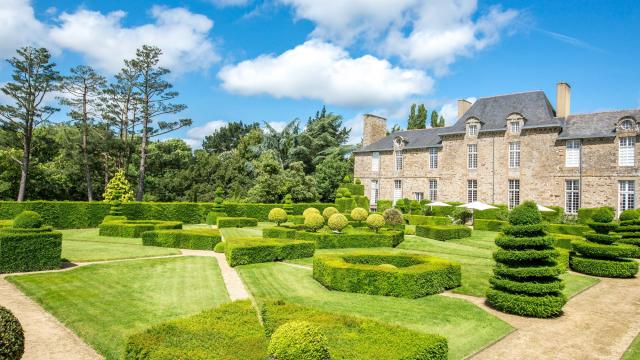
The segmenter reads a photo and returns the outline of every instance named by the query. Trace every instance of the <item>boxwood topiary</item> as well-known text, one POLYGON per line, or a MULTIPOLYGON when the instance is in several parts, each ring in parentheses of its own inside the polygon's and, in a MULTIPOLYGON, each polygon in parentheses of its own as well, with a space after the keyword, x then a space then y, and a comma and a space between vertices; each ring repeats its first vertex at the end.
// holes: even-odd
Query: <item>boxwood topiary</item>
POLYGON ((311 207, 304 210, 302 215, 306 218, 308 216, 312 214, 320 214, 320 211, 316 208, 311 207))
POLYGON ((562 281, 557 277, 564 271, 558 265, 557 259, 559 255, 558 251, 554 248, 555 238, 546 235, 540 214, 535 203, 527 201, 513 209, 509 217, 510 225, 503 226, 503 233, 496 238, 496 243, 500 248, 493 254, 497 264, 494 269, 494 275, 490 280, 491 288, 487 294, 487 302, 493 307, 501 311, 518 315, 545 318, 560 315, 566 300, 565 296, 561 293, 563 286, 562 281))
POLYGON ((7 309, 1 306, 0 307, 0 359, 13 360, 20 360, 24 352, 24 333, 21 325, 17 318, 7 309))
POLYGON ((328 224, 329 228, 337 232, 341 232, 349 223, 347 218, 343 215, 339 213, 334 213, 336 214, 331 215, 328 220, 328 224))
POLYGON ((225 251, 226 243, 221 241, 222 242, 217 243, 214 248, 214 252, 219 253, 224 253, 225 251))
POLYGON ((366 220, 368 216, 368 212, 366 209, 362 208, 354 208, 351 212, 351 218, 355 221, 359 222, 359 223, 366 220))
POLYGON ((640 218, 640 212, 636 209, 629 209, 621 212, 619 216, 619 220, 621 221, 625 221, 636 220, 640 218))
POLYGON ((318 213, 312 213, 306 216, 305 215, 304 225, 307 230, 312 232, 316 232, 324 226, 324 217, 318 213))
POLYGON ((19 214, 14 218, 13 223, 13 228, 30 229, 34 229, 42 227, 43 223, 43 219, 37 212, 31 211, 24 211, 19 214))
POLYGON ((328 349, 328 343, 326 337, 320 333, 317 327, 306 321, 290 321, 278 327, 271 337, 268 348, 268 352, 273 359, 280 360, 328 360, 330 356, 328 349))
POLYGON ((640 249, 640 209, 635 209, 631 210, 624 210, 620 216, 620 224, 618 228, 613 230, 617 232, 619 237, 616 241, 622 243, 633 245, 640 249))
POLYGON ((367 218, 366 222, 368 227, 376 231, 377 233, 385 224, 385 220, 383 216, 379 214, 370 214, 367 218))
POLYGON ((614 214, 612 210, 604 207, 599 209, 594 212, 591 218, 592 221, 598 223, 608 223, 612 222, 614 218, 614 214))
POLYGON ((394 208, 389 208, 391 209, 387 209, 383 212, 383 216, 386 224, 393 227, 400 225, 402 225, 404 222, 402 213, 399 210, 394 208))
POLYGON ((334 207, 328 207, 323 210, 322 214, 326 221, 327 220, 333 215, 339 213, 338 209, 334 207))
POLYGON ((284 209, 280 208, 273 208, 275 209, 271 209, 268 215, 268 220, 272 222, 276 223, 277 226, 280 226, 280 224, 287 222, 288 218, 287 212, 284 209))

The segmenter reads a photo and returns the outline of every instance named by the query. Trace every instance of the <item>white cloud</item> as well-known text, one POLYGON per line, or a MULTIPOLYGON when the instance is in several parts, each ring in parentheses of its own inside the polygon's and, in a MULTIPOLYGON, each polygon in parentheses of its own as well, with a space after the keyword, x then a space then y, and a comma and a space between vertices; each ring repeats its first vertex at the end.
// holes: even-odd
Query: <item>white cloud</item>
MULTIPOLYGON (((458 119, 458 114, 457 101, 444 104, 438 112, 438 114, 444 117, 446 125, 447 126, 453 125, 458 119)), ((472 97, 465 99, 473 104, 478 98, 472 97)))
POLYGON ((189 145, 193 148, 200 148, 205 137, 213 133, 217 130, 227 125, 227 122, 223 120, 215 120, 205 123, 204 125, 190 128, 187 132, 186 136, 183 140, 189 145))
POLYGON ((126 27, 121 22, 126 15, 125 11, 114 11, 105 15, 99 12, 81 9, 73 13, 63 13, 58 17, 60 24, 52 27, 49 32, 54 44, 81 54, 93 65, 110 73, 116 73, 123 65, 123 60, 134 56, 136 49, 145 44, 156 45, 164 51, 159 64, 179 73, 195 70, 203 70, 208 68, 219 59, 212 43, 207 36, 214 23, 206 16, 192 13, 183 8, 170 8, 155 6, 150 10, 155 22, 134 27, 126 27))
POLYGON ((0 57, 6 58, 14 55, 16 49, 30 44, 39 45, 46 43, 47 38, 46 27, 35 18, 33 9, 29 0, 2 0, 0 3, 0 57))
POLYGON ((358 113, 358 114, 344 122, 344 126, 348 129, 350 128, 351 130, 349 138, 347 142, 349 144, 358 144, 362 141, 363 133, 363 119, 364 113, 358 113))
POLYGON ((242 95, 268 94, 277 98, 312 99, 322 101, 327 104, 359 107, 376 105, 401 101, 411 95, 426 92, 432 88, 433 80, 422 71, 402 68, 394 66, 386 60, 367 55, 357 58, 351 58, 347 52, 338 46, 316 40, 311 40, 277 56, 265 55, 233 65, 224 67, 218 75, 225 90, 242 95))
POLYGON ((267 123, 275 130, 279 132, 281 132, 289 123, 290 122, 284 121, 271 121, 267 123))

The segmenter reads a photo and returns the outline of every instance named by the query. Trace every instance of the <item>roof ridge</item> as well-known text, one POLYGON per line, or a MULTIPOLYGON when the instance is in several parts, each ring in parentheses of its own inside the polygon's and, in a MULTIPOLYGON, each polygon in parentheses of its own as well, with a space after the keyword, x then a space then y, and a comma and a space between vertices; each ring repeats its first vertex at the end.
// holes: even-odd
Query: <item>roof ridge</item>
POLYGON ((577 116, 586 115, 602 114, 607 113, 623 112, 634 111, 640 111, 640 108, 629 108, 631 109, 612 110, 600 111, 584 113, 572 114, 568 115, 567 117, 577 116))
POLYGON ((488 96, 482 97, 478 97, 477 101, 478 100, 483 99, 487 99, 499 97, 509 96, 514 95, 527 94, 532 93, 536 93, 540 92, 544 94, 544 91, 542 90, 529 90, 531 91, 526 91, 509 93, 497 95, 488 96))

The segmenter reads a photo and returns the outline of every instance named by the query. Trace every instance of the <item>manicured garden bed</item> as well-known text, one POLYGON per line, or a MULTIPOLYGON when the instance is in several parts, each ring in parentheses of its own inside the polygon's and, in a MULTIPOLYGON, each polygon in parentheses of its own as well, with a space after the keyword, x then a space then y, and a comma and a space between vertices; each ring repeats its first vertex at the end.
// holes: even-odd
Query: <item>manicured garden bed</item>
POLYGON ((117 221, 102 222, 99 226, 99 235, 102 236, 120 237, 131 238, 140 238, 144 232, 156 230, 175 229, 182 229, 182 223, 177 221, 138 220, 121 220, 117 221))
POLYGON ((416 225, 416 235, 419 236, 433 239, 443 241, 454 239, 458 239, 471 236, 472 231, 469 227, 462 225, 416 225))
POLYGON ((45 227, 37 229, 16 229, 8 227, 0 230, 0 273, 6 273, 36 271, 56 269, 60 268, 62 245, 62 234, 58 232, 52 231, 50 227, 45 227))
POLYGON ((246 227, 253 227, 258 225, 258 221, 256 218, 242 217, 217 217, 216 221, 217 223, 217 227, 220 228, 246 227))
POLYGON ((142 243, 146 246, 151 246, 175 248, 185 249, 212 250, 221 240, 220 232, 216 229, 194 229, 192 230, 160 230, 144 232, 142 235, 142 243))
POLYGON ((227 240, 225 248, 225 253, 227 260, 231 266, 245 265, 254 263, 278 261, 283 260, 309 257, 313 256, 315 249, 315 242, 309 241, 265 238, 242 238, 238 239, 227 240))
POLYGON ((346 228, 340 234, 327 229, 323 229, 317 232, 311 232, 303 230, 299 230, 294 227, 271 227, 263 230, 264 237, 315 241, 317 249, 346 248, 388 247, 394 247, 401 243, 404 239, 404 232, 400 230, 383 229, 378 232, 364 228, 346 228))

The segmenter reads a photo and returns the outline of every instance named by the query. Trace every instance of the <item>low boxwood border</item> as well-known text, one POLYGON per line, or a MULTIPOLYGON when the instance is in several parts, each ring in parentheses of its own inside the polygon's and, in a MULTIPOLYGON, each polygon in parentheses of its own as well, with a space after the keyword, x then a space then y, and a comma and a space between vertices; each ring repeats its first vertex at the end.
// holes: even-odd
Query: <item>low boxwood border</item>
POLYGON ((197 229, 193 230, 165 230, 147 231, 142 234, 142 241, 144 246, 152 246, 184 249, 207 250, 213 250, 216 244, 221 241, 221 235, 217 229, 197 229))
POLYGON ((638 271, 638 264, 635 260, 620 260, 592 259, 572 254, 570 257, 570 265, 573 270, 584 274, 601 277, 622 278, 627 278, 634 277, 638 271))
POLYGON ((459 264, 447 260, 425 255, 400 253, 385 251, 361 251, 347 254, 335 255, 315 255, 313 263, 313 277, 327 288, 334 290, 379 295, 412 298, 417 298, 438 293, 461 285, 461 269, 459 264), (399 267, 388 264, 396 263, 399 267))
POLYGON ((462 225, 416 225, 416 235, 422 237, 443 241, 463 238, 471 236, 472 231, 469 227, 462 225))
POLYGON ((233 239, 226 242, 225 253, 227 260, 231 266, 245 265, 247 264, 278 261, 289 259, 304 258, 313 256, 315 249, 315 243, 311 241, 267 238, 242 238, 238 239, 233 239))
POLYGON ((126 220, 124 221, 110 221, 99 225, 99 235, 102 236, 121 237, 130 238, 137 238, 141 237, 143 233, 147 231, 171 229, 182 229, 182 222, 176 221, 166 221, 144 220, 126 220))
POLYGON ((217 217, 217 227, 220 228, 246 227, 254 227, 258 225, 258 221, 256 218, 242 217, 217 217))

